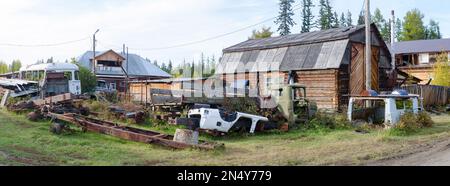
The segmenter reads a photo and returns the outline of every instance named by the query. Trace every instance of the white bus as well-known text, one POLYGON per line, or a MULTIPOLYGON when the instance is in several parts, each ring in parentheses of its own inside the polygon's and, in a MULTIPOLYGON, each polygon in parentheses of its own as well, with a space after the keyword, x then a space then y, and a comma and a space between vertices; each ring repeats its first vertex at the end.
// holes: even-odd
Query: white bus
POLYGON ((68 88, 69 92, 75 95, 81 95, 81 83, 79 77, 79 68, 77 65, 68 63, 43 63, 41 64, 36 64, 21 68, 19 76, 21 80, 22 79, 32 81, 37 81, 41 84, 47 77, 47 73, 64 73, 65 78, 68 80, 68 88))

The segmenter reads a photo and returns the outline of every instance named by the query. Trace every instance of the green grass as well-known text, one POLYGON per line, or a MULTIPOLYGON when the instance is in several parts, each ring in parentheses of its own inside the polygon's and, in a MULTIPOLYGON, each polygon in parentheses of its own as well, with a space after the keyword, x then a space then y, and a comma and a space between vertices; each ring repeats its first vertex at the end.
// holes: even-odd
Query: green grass
MULTIPOLYGON (((380 159, 433 141, 450 137, 450 116, 446 115, 432 117, 436 123, 434 127, 425 129, 413 134, 403 136, 391 135, 388 130, 374 129, 367 134, 359 134, 350 129, 331 130, 327 129, 302 130, 298 129, 285 133, 277 131, 266 132, 255 135, 232 135, 224 137, 214 137, 202 135, 202 139, 213 140, 218 142, 225 143, 225 150, 207 151, 189 149, 183 150, 174 150, 159 146, 127 141, 101 134, 76 132, 59 135, 54 135, 49 132, 50 123, 46 121, 38 122, 30 122, 22 115, 17 115, 0 110, 0 165, 137 165, 357 165, 367 161, 380 159)), ((152 126, 145 125, 140 127, 164 132, 172 135, 176 127, 160 125, 152 126)))

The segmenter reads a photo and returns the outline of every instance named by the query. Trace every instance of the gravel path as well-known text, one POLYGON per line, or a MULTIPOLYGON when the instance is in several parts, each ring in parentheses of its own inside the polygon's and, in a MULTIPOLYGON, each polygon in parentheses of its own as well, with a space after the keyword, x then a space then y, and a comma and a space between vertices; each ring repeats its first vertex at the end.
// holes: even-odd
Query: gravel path
POLYGON ((388 160, 380 161, 373 164, 368 165, 383 166, 450 166, 450 139, 436 144, 431 147, 420 152, 411 154, 403 157, 396 158, 392 158, 388 160))

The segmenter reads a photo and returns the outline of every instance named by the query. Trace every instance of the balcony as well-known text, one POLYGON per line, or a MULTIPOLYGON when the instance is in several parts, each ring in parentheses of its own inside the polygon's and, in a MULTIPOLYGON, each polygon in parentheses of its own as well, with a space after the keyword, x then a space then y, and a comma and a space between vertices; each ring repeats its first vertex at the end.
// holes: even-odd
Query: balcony
POLYGON ((99 74, 118 75, 123 75, 124 73, 121 67, 102 66, 97 66, 96 69, 96 73, 99 74))

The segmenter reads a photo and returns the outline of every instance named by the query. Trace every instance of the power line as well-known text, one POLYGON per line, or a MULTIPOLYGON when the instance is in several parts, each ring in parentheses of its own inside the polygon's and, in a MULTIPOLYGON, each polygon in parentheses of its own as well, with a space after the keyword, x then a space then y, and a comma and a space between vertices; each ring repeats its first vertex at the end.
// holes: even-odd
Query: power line
POLYGON ((0 43, 0 46, 19 47, 27 47, 31 48, 40 47, 50 47, 66 45, 79 42, 90 39, 90 37, 85 37, 80 39, 68 41, 56 43, 48 44, 22 44, 4 43, 0 43))
MULTIPOLYGON (((149 48, 128 48, 132 50, 143 51, 149 51, 162 50, 176 48, 193 45, 206 42, 212 40, 213 40, 230 35, 234 34, 235 33, 243 31, 256 26, 273 20, 277 18, 279 16, 274 16, 276 17, 272 17, 259 22, 242 28, 226 33, 211 37, 196 41, 189 42, 175 45, 163 47, 149 48)), ((296 4, 298 5, 293 6, 293 11, 299 10, 302 7, 296 8, 299 6, 301 6, 301 4, 296 4)), ((110 44, 108 45, 115 46, 120 46, 118 45, 110 44)))

